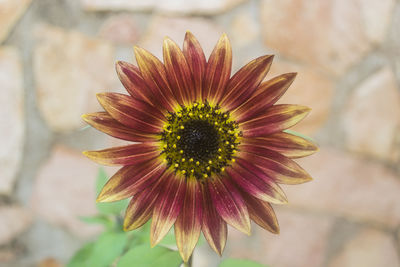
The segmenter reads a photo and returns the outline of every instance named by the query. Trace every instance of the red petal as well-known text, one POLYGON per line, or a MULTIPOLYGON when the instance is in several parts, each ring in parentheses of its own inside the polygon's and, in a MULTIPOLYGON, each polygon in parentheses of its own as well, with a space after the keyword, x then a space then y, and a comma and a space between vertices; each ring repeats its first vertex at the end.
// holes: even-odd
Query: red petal
POLYGON ((269 108, 264 115, 242 123, 240 125, 243 130, 243 137, 256 137, 263 136, 284 130, 289 128, 295 125, 300 121, 309 113, 310 109, 307 107, 296 105, 289 105, 284 104, 280 105, 275 105, 269 108))
POLYGON ((166 167, 158 158, 146 162, 127 166, 125 166, 115 173, 105 185, 99 195, 97 199, 98 202, 109 202, 116 201, 130 197, 143 190, 144 190, 157 180, 159 179, 166 169, 166 167))
POLYGON ((260 226, 265 229, 273 233, 278 234, 279 232, 279 225, 274 211, 270 204, 267 202, 262 201, 247 194, 243 194, 243 198, 245 199, 251 219, 260 226))
POLYGON ((265 82, 261 83, 256 92, 244 103, 232 112, 232 116, 236 119, 237 122, 243 122, 263 113, 279 99, 286 91, 292 83, 296 77, 296 73, 288 73, 273 78, 265 82))
POLYGON ((190 68, 194 82, 194 88, 192 96, 194 100, 198 101, 202 100, 202 90, 203 78, 205 74, 206 68, 206 59, 203 51, 198 41, 191 32, 187 31, 185 37, 183 48, 183 53, 190 68))
POLYGON ((145 133, 159 133, 164 122, 164 115, 159 112, 158 110, 144 102, 133 98, 127 95, 120 94, 116 93, 100 93, 102 94, 97 94, 98 100, 105 110, 115 119, 119 122, 134 129, 135 131, 139 131, 145 133))
POLYGON ((312 143, 312 142, 298 136, 283 132, 279 132, 263 137, 247 139, 245 137, 243 140, 243 144, 247 144, 255 146, 262 147, 278 152, 283 155, 290 158, 298 158, 307 156, 312 154, 318 151, 318 147, 312 143))
POLYGON ((230 44, 226 34, 223 34, 219 40, 211 54, 207 64, 206 71, 204 79, 204 84, 203 91, 202 95, 203 99, 207 99, 214 104, 218 104, 224 92, 230 76, 232 64, 232 52, 230 44))
POLYGON ((244 201, 239 192, 227 177, 217 177, 209 180, 208 185, 214 205, 220 216, 229 224, 239 230, 247 234, 250 234, 250 221, 248 212, 244 201))
POLYGON ((194 99, 192 96, 193 85, 194 86, 190 70, 182 51, 180 49, 177 44, 167 37, 164 41, 163 48, 164 63, 167 73, 168 79, 174 94, 179 104, 186 105, 191 104, 194 99))
POLYGON ((234 109, 248 99, 252 95, 264 78, 269 70, 274 56, 269 55, 267 56, 263 56, 253 60, 241 68, 229 81, 226 88, 221 101, 221 106, 229 110, 234 109))
POLYGON ((148 134, 147 135, 143 133, 138 133, 131 128, 125 126, 117 121, 113 118, 106 112, 95 112, 97 113, 86 114, 81 117, 89 124, 95 128, 111 136, 121 139, 129 141, 140 142, 151 142, 156 140, 156 136, 148 134))
POLYGON ((161 61, 153 55, 144 49, 138 47, 134 47, 136 59, 144 80, 147 86, 151 91, 157 102, 157 105, 159 105, 171 112, 173 111, 177 104, 175 97, 173 95, 170 85, 169 85, 165 68, 161 61))
POLYGON ((146 102, 151 105, 155 104, 154 103, 151 93, 143 79, 141 74, 139 68, 127 62, 119 61, 116 64, 116 70, 119 78, 121 82, 131 96, 144 102, 146 102))
POLYGON ((262 147, 258 147, 251 145, 244 145, 240 144, 240 152, 241 156, 248 161, 253 163, 263 170, 263 172, 276 181, 274 182, 285 184, 298 184, 306 182, 312 180, 309 174, 296 163, 292 160, 276 152, 262 147))
POLYGON ((154 206, 160 193, 164 188, 161 186, 166 178, 166 174, 164 173, 155 184, 150 187, 146 190, 139 193, 132 198, 127 208, 125 217, 124 222, 124 230, 127 231, 133 230, 138 228, 147 222, 150 218, 153 212, 154 206))
POLYGON ((152 247, 161 241, 163 237, 167 234, 169 230, 176 220, 182 208, 185 196, 186 182, 184 177, 178 177, 171 173, 170 175, 162 185, 163 189, 158 198, 155 206, 153 212, 150 241, 152 247))
POLYGON ((288 202, 284 193, 280 187, 268 177, 260 170, 256 170, 255 171, 256 167, 249 163, 243 160, 238 158, 235 165, 231 168, 227 168, 226 171, 234 182, 239 185, 242 190, 251 195, 262 200, 277 204, 283 204, 288 202))
POLYGON ((191 179, 187 179, 187 184, 184 202, 182 210, 175 224, 175 234, 176 238, 177 246, 182 257, 185 262, 187 262, 193 251, 197 243, 200 233, 201 229, 202 215, 202 205, 203 199, 201 191, 200 185, 196 179, 191 179))
POLYGON ((227 226, 225 221, 220 217, 215 208, 212 201, 208 187, 205 185, 201 186, 203 197, 203 212, 202 229, 204 236, 208 242, 211 247, 215 251, 221 256, 225 246, 227 237, 227 226))
POLYGON ((159 147, 153 144, 145 143, 140 144, 132 144, 132 145, 116 147, 102 150, 94 151, 84 151, 83 154, 92 160, 100 164, 107 165, 129 165, 136 164, 150 160, 154 158, 160 154, 159 147))

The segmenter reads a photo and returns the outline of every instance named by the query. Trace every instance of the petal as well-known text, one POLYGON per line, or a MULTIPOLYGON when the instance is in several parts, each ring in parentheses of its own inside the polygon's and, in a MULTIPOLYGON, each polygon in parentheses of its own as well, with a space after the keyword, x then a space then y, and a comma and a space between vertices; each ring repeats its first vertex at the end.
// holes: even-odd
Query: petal
POLYGON ((154 206, 160 193, 163 189, 162 184, 168 175, 164 174, 156 183, 156 184, 150 187, 146 190, 139 193, 132 198, 127 208, 124 221, 124 225, 123 227, 125 231, 133 230, 138 228, 147 222, 151 217, 153 213, 154 206))
POLYGON ((145 133, 159 133, 163 124, 164 115, 154 108, 146 103, 126 95, 115 93, 102 93, 97 95, 98 100, 105 110, 115 119, 119 122, 136 130, 145 133))
POLYGON ((279 226, 274 210, 268 202, 262 201, 247 194, 243 194, 243 198, 245 199, 251 219, 260 226, 265 229, 275 234, 279 234, 279 226))
POLYGON ((275 104, 278 99, 283 95, 292 83, 296 77, 296 73, 287 73, 273 78, 265 82, 261 83, 256 92, 244 103, 232 112, 232 116, 236 119, 237 122, 242 122, 250 119, 255 116, 260 114, 266 111, 266 109, 275 104))
POLYGON ((244 145, 240 145, 240 156, 246 160, 253 163, 263 170, 263 172, 275 181, 275 182, 285 184, 298 184, 306 182, 312 180, 311 176, 294 161, 276 152, 262 147, 258 147, 251 145, 246 145, 242 144, 244 145))
POLYGON ((205 74, 206 68, 206 59, 203 51, 198 41, 191 32, 187 31, 185 37, 183 45, 183 53, 189 66, 192 73, 194 84, 194 88, 192 96, 194 101, 195 100, 199 101, 202 100, 202 90, 203 78, 205 74))
POLYGON ((213 250, 217 252, 221 257, 223 251, 225 247, 227 236, 227 227, 226 223, 220 216, 217 212, 213 204, 208 187, 207 185, 201 185, 202 192, 203 196, 203 212, 202 229, 204 236, 213 250))
POLYGON ((97 112, 95 113, 85 114, 81 117, 89 124, 93 127, 113 137, 129 141, 140 142, 151 142, 156 140, 156 136, 139 132, 139 133, 135 131, 131 128, 125 126, 117 121, 113 118, 106 112, 97 112))
POLYGON ((100 164, 105 165, 130 165, 145 162, 152 159, 156 157, 160 154, 159 147, 153 144, 145 143, 140 144, 132 144, 132 145, 116 147, 102 150, 94 151, 84 151, 83 154, 92 160, 100 164))
POLYGON ((214 104, 218 103, 222 96, 225 90, 227 84, 230 77, 232 64, 232 51, 227 35, 223 34, 216 45, 210 56, 207 64, 206 71, 204 79, 204 84, 202 96, 203 98, 208 100, 214 104))
POLYGON ((125 166, 112 176, 109 180, 104 186, 97 199, 97 202, 109 202, 116 201, 130 197, 143 190, 144 190, 157 180, 163 174, 166 169, 166 165, 161 163, 161 161, 157 158, 146 162, 127 166, 125 166))
POLYGON ((248 99, 254 92, 265 77, 270 68, 274 56, 268 55, 267 56, 263 56, 253 60, 244 66, 237 72, 233 76, 229 81, 226 88, 221 101, 221 106, 229 110, 234 109, 248 99))
POLYGON ((277 204, 283 204, 287 203, 287 199, 284 193, 280 187, 274 182, 265 175, 261 170, 255 171, 256 167, 242 159, 238 158, 236 161, 237 163, 233 167, 225 169, 227 173, 231 178, 242 190, 251 195, 262 200, 277 204))
POLYGON ((318 151, 318 147, 310 141, 298 136, 283 132, 278 132, 264 137, 254 138, 248 139, 244 138, 243 141, 244 144, 249 144, 254 146, 263 147, 280 153, 287 157, 292 158, 298 158, 308 156, 318 151))
POLYGON ((200 185, 195 178, 191 179, 187 179, 187 184, 184 202, 182 210, 175 224, 175 235, 178 249, 184 261, 187 262, 193 251, 197 243, 198 239, 200 235, 202 218, 202 204, 203 200, 200 185))
POLYGON ((139 68, 127 62, 117 61, 116 66, 116 70, 119 78, 121 82, 130 95, 135 98, 152 105, 154 104, 154 100, 149 89, 148 89, 146 84, 143 79, 139 68))
POLYGON ((248 137, 254 137, 263 136, 284 130, 293 126, 303 119, 309 112, 310 108, 302 106, 296 105, 291 105, 284 104, 280 105, 275 105, 269 108, 264 115, 248 121, 244 122, 240 124, 243 130, 243 136, 248 137))
POLYGON ((135 55, 137 62, 143 78, 147 86, 151 91, 154 98, 160 106, 172 112, 177 104, 172 92, 170 85, 169 85, 165 68, 161 61, 153 55, 144 49, 138 47, 134 47, 135 55))
POLYGON ((194 99, 191 94, 193 89, 193 82, 190 70, 183 53, 175 42, 168 38, 164 38, 163 51, 164 63, 166 70, 168 79, 174 94, 179 104, 186 105, 190 104, 194 99))
POLYGON ((157 200, 157 202, 154 208, 153 213, 151 228, 150 242, 152 247, 153 247, 162 240, 162 239, 168 232, 176 220, 182 208, 185 196, 186 182, 184 177, 179 177, 172 173, 171 173, 162 185, 163 188, 157 200))
POLYGON ((250 221, 248 212, 244 201, 239 192, 227 177, 220 176, 210 180, 208 184, 212 199, 216 209, 220 216, 229 224, 239 230, 249 235, 250 233, 250 221))

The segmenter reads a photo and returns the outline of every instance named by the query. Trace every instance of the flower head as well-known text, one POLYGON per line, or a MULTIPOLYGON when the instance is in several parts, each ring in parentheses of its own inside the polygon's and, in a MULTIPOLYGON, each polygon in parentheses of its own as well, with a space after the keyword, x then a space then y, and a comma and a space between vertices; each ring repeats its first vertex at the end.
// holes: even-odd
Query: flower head
POLYGON ((133 196, 125 215, 124 230, 134 230, 151 219, 151 245, 156 245, 174 224, 177 245, 183 259, 188 260, 202 231, 210 246, 221 256, 226 242, 228 224, 245 233, 250 234, 250 219, 273 233, 279 233, 278 221, 270 204, 281 204, 287 202, 286 196, 278 184, 298 184, 311 180, 310 176, 291 159, 309 155, 317 150, 316 146, 303 138, 283 132, 307 116, 309 108, 296 105, 274 105, 295 79, 296 73, 286 73, 263 82, 272 62, 273 56, 262 56, 248 63, 231 77, 232 54, 229 39, 223 34, 207 61, 199 43, 191 33, 187 31, 182 50, 172 40, 165 38, 163 46, 164 63, 142 48, 134 47, 138 67, 125 62, 117 62, 116 67, 120 79, 129 94, 106 93, 98 94, 98 100, 106 111, 83 115, 84 120, 97 129, 117 138, 135 142, 129 145, 96 151, 87 151, 83 153, 96 162, 107 165, 122 165, 121 169, 112 176, 99 195, 98 202, 116 201, 133 196))

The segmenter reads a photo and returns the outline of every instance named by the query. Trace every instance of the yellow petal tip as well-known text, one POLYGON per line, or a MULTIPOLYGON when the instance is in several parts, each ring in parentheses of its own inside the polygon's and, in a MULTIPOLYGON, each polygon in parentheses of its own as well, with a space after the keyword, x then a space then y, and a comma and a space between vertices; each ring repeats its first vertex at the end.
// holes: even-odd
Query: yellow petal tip
POLYGON ((87 121, 90 117, 92 115, 88 114, 84 114, 82 115, 81 116, 82 120, 87 121))
POLYGON ((104 93, 98 93, 96 94, 96 98, 99 100, 104 98, 106 95, 106 93, 102 92, 104 93))

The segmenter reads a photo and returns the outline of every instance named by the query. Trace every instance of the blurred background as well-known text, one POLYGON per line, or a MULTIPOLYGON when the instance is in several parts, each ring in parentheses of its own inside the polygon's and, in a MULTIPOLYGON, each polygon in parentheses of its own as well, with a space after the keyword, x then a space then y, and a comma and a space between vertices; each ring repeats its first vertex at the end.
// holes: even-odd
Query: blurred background
MULTIPOLYGON (((399 266, 400 240, 400 1, 395 0, 171 0, 0 0, 0 262, 0 266, 23 266, 62 267, 83 243, 96 237, 102 228, 83 223, 78 217, 96 213, 94 187, 98 166, 81 155, 82 150, 105 148, 119 143, 110 137, 85 126, 80 119, 81 114, 100 110, 95 97, 96 92, 123 90, 114 69, 115 60, 134 62, 132 45, 139 45, 162 57, 162 39, 167 35, 181 45, 186 30, 192 31, 198 38, 208 56, 221 34, 226 31, 232 43, 234 70, 256 57, 266 54, 276 54, 273 66, 267 78, 286 72, 298 72, 297 78, 281 102, 307 105, 313 109, 310 115, 294 129, 315 139, 320 146, 320 153, 299 161, 314 178, 312 182, 297 186, 284 186, 290 205, 275 207, 281 229, 281 235, 273 235, 254 225, 250 238, 231 229, 223 257, 237 257, 255 260, 273 267, 359 267, 399 266)), ((194 267, 216 267, 220 259, 205 243, 194 254, 194 267)), ((111 175, 116 169, 106 169, 111 175)))

